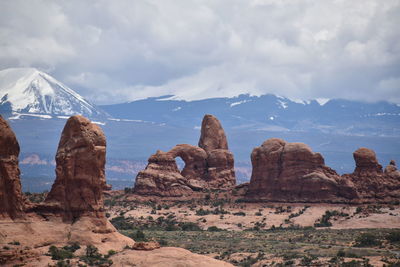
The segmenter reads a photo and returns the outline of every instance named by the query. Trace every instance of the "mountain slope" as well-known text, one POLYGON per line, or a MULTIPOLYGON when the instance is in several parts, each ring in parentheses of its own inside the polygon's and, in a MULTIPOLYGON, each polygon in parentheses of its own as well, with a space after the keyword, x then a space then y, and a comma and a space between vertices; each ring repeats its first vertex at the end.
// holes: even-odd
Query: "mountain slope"
POLYGON ((64 115, 68 116, 72 115, 79 114, 92 118, 98 118, 107 117, 106 113, 90 103, 77 93, 49 75, 34 68, 12 68, 0 71, 0 113, 20 113, 37 114, 60 115, 64 115))
POLYGON ((286 132, 287 131, 310 132, 331 133, 349 135, 357 135, 400 136, 400 109, 398 105, 386 102, 368 103, 337 99, 330 100, 294 101, 283 97, 272 95, 254 96, 240 95, 233 98, 215 98, 193 101, 174 100, 169 96, 140 100, 127 103, 103 106, 101 107, 114 117, 150 121, 172 125, 194 128, 200 126, 194 123, 200 121, 204 114, 209 113, 214 115, 224 122, 224 127, 235 129, 286 132))

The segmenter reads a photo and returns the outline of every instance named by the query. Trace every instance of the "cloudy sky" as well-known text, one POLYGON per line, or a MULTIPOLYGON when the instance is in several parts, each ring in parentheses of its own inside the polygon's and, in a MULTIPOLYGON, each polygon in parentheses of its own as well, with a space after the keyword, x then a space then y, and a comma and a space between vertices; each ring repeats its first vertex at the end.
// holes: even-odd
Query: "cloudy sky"
POLYGON ((97 1, 5 0, 0 2, 0 69, 12 67, 36 67, 49 73, 97 104, 114 103, 154 96, 172 94, 184 99, 198 99, 219 96, 232 96, 244 93, 257 94, 272 93, 296 99, 327 98, 343 98, 367 101, 386 100, 400 104, 400 0, 337 0, 327 1, 257 0, 101 0, 97 1))

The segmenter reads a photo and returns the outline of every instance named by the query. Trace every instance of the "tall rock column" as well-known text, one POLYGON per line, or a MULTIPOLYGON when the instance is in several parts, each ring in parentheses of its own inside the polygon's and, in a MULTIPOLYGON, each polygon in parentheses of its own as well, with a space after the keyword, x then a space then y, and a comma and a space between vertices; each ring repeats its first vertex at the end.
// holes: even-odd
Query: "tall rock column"
POLYGON ((65 221, 72 221, 76 220, 83 215, 87 215, 99 218, 104 218, 103 205, 103 190, 106 186, 105 175, 105 167, 106 141, 105 136, 101 128, 84 117, 78 115, 69 118, 63 130, 56 155, 56 180, 46 200, 46 203, 53 205, 57 211, 61 213, 65 221))
POLYGON ((0 217, 10 217, 13 219, 23 216, 24 208, 24 201, 21 190, 20 173, 18 165, 18 158, 20 150, 18 142, 14 133, 7 122, 0 115, 0 217))
POLYGON ((207 154, 207 172, 205 179, 210 188, 228 188, 236 184, 236 180, 234 168, 234 156, 228 149, 227 139, 224 131, 218 119, 212 115, 207 114, 204 117, 202 122, 201 135, 198 143, 199 147, 205 150, 207 154))

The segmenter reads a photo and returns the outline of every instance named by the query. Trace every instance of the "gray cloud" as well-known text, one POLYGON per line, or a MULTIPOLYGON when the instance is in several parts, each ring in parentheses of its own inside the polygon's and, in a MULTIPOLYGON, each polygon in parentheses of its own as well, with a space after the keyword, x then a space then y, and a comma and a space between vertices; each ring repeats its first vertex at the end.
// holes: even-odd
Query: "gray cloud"
POLYGON ((172 0, 156 1, 152 0, 132 1, 127 0, 101 1, 57 1, 31 0, 0 1, 0 68, 29 66, 45 70, 96 103, 113 103, 166 94, 173 94, 185 99, 196 99, 214 96, 232 96, 242 93, 258 94, 273 93, 293 98, 344 98, 368 101, 385 100, 400 103, 400 34, 398 30, 400 23, 400 0, 331 1, 241 0, 202 1, 172 0))

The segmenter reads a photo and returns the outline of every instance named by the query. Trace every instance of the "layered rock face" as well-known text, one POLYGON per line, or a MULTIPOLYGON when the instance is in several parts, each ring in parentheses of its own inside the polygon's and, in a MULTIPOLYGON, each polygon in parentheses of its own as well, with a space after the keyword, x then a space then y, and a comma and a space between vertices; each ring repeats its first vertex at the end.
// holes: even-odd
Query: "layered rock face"
POLYGON ((352 183, 345 179, 343 179, 333 170, 325 165, 323 157, 319 153, 315 153, 306 145, 302 143, 288 143, 281 139, 274 138, 266 140, 261 146, 254 149, 251 155, 253 169, 251 179, 246 197, 250 199, 254 199, 276 201, 292 201, 309 202, 330 201, 334 202, 343 199, 353 199, 358 197, 352 183))
POLYGON ((203 119, 199 147, 185 144, 181 144, 177 145, 168 152, 159 151, 150 157, 147 167, 137 175, 134 191, 137 193, 147 195, 172 196, 181 196, 191 194, 192 190, 201 190, 207 188, 214 188, 218 189, 229 188, 235 185, 236 181, 234 169, 234 159, 233 155, 228 149, 227 141, 225 133, 218 119, 211 115, 206 115, 203 119), (181 172, 177 169, 175 158, 180 156, 185 163, 185 166, 181 172))
POLYGON ((390 163, 385 169, 385 171, 382 170, 382 166, 379 164, 374 151, 367 148, 358 148, 353 154, 356 166, 354 172, 351 174, 345 174, 343 177, 352 181, 360 195, 364 199, 373 199, 385 201, 389 201, 400 198, 400 173, 397 169, 396 164, 393 160, 390 163))
POLYGON ((18 142, 14 133, 7 122, 0 115, 0 217, 9 217, 13 219, 23 216, 25 201, 22 195, 20 177, 20 171, 18 165, 18 158, 20 150, 18 142))
POLYGON ((64 220, 70 221, 74 221, 83 215, 87 215, 99 218, 103 218, 103 190, 106 186, 105 177, 105 166, 106 140, 103 132, 100 127, 92 123, 87 119, 78 115, 69 118, 63 130, 56 155, 56 180, 51 190, 46 199, 46 203, 53 206, 54 211, 62 214, 64 220))

